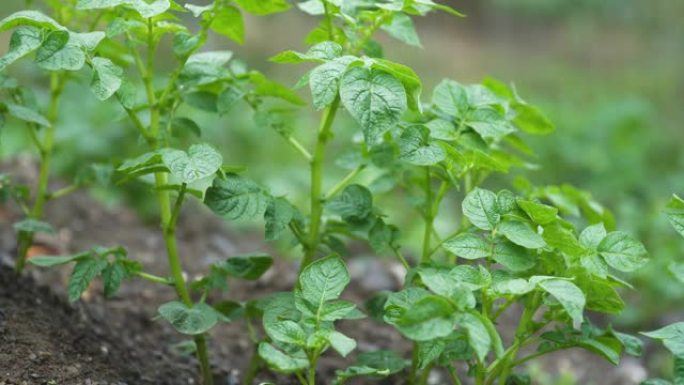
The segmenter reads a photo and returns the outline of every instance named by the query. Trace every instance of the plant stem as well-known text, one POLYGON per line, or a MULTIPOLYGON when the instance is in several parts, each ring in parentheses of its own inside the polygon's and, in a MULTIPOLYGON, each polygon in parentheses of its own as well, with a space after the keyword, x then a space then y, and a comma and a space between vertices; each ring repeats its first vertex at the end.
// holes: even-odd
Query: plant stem
POLYGON ((425 167, 425 183, 424 187, 425 191, 425 225, 422 250, 422 255, 420 261, 422 263, 428 263, 430 260, 431 234, 432 236, 434 218, 433 203, 433 193, 431 183, 431 173, 429 167, 425 167))
POLYGON ((447 364, 447 371, 449 375, 449 377, 453 383, 455 385, 462 385, 462 384, 455 369, 450 363, 448 366, 447 364))
POLYGON ((139 272, 134 275, 142 279, 155 283, 166 285, 174 286, 174 284, 172 280, 162 277, 142 272, 139 272))
MULTIPOLYGON (((168 183, 168 175, 163 171, 154 173, 157 198, 160 209, 161 224, 168 262, 176 292, 180 300, 188 307, 193 305, 185 280, 178 252, 175 232, 176 224, 185 193, 185 185, 183 185, 175 204, 172 208, 169 190, 163 189, 168 183)), ((156 47, 153 30, 154 26, 152 19, 148 19, 147 59, 144 64, 137 49, 133 48, 132 52, 139 72, 142 78, 146 92, 150 113, 150 122, 148 131, 143 126, 141 131, 146 138, 150 147, 154 150, 159 150, 160 106, 157 102, 153 84, 154 58, 156 47)), ((194 337, 203 385, 213 385, 213 376, 208 356, 208 351, 205 336, 201 334, 194 337)), ((133 119, 135 125, 139 125, 139 119, 133 119)))
POLYGON ((258 349, 257 345, 255 345, 249 362, 247 370, 245 371, 245 375, 243 379, 242 385, 252 385, 258 371, 260 363, 260 358, 258 353, 258 349))
POLYGON ((320 228, 322 217, 322 184, 323 170, 326 146, 332 135, 331 127, 336 115, 340 102, 339 95, 324 112, 318 132, 317 141, 311 164, 310 181, 311 179, 310 202, 310 225, 309 238, 307 243, 305 255, 300 267, 299 274, 309 264, 313 261, 316 253, 320 235, 320 228))
POLYGON ((417 375, 418 371, 419 355, 419 351, 418 344, 414 341, 412 348, 412 356, 408 382, 409 385, 416 385, 417 375))
POLYGON ((432 365, 428 365, 422 372, 419 381, 419 385, 427 385, 428 380, 432 369, 432 365))
MULTIPOLYGON (((63 88, 62 76, 58 73, 52 72, 50 75, 50 103, 47 118, 50 124, 45 128, 45 132, 43 140, 38 147, 40 158, 40 164, 39 177, 35 201, 29 215, 33 219, 38 219, 42 218, 45 204, 48 198, 48 188, 50 165, 54 143, 55 126, 58 116, 59 101, 63 88)), ((18 235, 18 247, 17 258, 15 269, 16 273, 21 273, 25 266, 28 253, 33 241, 33 233, 21 231, 18 235)))
POLYGON ((359 173, 365 169, 365 165, 361 165, 353 170, 348 174, 338 183, 331 189, 325 194, 324 200, 329 200, 338 193, 352 181, 359 173))

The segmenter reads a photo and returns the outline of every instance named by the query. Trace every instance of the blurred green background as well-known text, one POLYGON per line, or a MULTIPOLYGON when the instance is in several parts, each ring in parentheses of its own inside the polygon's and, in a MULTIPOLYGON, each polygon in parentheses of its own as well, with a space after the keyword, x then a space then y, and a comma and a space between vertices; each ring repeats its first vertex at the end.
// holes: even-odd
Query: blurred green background
MULTIPOLYGON (((538 156, 533 161, 540 166, 537 170, 518 171, 537 184, 561 184, 567 182, 593 193, 594 197, 614 211, 619 229, 637 233, 649 249, 654 261, 633 278, 639 290, 628 294, 630 306, 618 323, 640 330, 648 329, 660 320, 681 315, 684 288, 666 273, 669 262, 684 259, 684 243, 669 226, 660 211, 672 193, 684 193, 684 0, 467 0, 446 2, 468 15, 461 19, 435 13, 415 21, 424 49, 408 47, 383 36, 385 56, 413 67, 423 79, 427 96, 435 84, 447 76, 464 83, 477 82, 488 76, 514 83, 523 98, 541 107, 555 123, 558 130, 551 136, 528 138, 538 156)), ((256 127, 247 108, 238 107, 229 117, 219 118, 189 109, 183 112, 192 115, 205 128, 203 138, 221 150, 228 164, 247 165, 249 175, 274 190, 301 201, 308 186, 306 169, 294 151, 273 149, 284 147, 278 134, 256 127)), ((82 90, 88 79, 84 77, 81 85, 68 87, 59 128, 59 156, 54 168, 64 176, 83 164, 83 159, 105 159, 112 155, 122 157, 140 152, 124 116, 113 103, 100 103, 82 90)), ((272 64, 266 60, 285 48, 304 50, 303 38, 316 24, 316 20, 294 9, 287 13, 259 19, 247 16, 245 46, 239 46, 216 36, 210 42, 211 49, 230 49, 247 64, 290 86, 305 72, 301 67, 272 64)), ((22 129, 9 125, 2 130, 0 158, 13 157, 30 147, 22 129)), ((31 85, 44 97, 45 77, 27 61, 11 69, 11 73, 31 85)), ((316 127, 315 115, 304 115, 296 121, 296 136, 309 145, 316 127)), ((3 0, 2 15, 22 8, 23 1, 3 0)), ((121 196, 100 191, 99 195, 114 205, 121 196)), ((10 34, 0 34, 0 45, 4 51, 10 34)), ((349 138, 348 130, 338 135, 338 145, 349 138)), ((151 209, 138 201, 138 208, 144 212, 151 209)))

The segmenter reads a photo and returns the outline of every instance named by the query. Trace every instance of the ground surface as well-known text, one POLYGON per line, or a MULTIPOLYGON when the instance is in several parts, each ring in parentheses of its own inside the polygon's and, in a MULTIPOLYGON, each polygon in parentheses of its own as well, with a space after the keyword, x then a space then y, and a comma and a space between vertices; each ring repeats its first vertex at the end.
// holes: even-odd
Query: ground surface
MULTIPOLYGON (((154 320, 158 305, 174 298, 172 289, 142 281, 127 281, 114 299, 104 301, 98 282, 89 289, 79 303, 66 303, 65 287, 70 268, 45 270, 32 267, 19 279, 5 267, 0 269, 0 385, 35 384, 62 385, 79 384, 102 385, 136 384, 177 385, 195 384, 195 359, 179 353, 172 345, 184 341, 166 322, 154 320)), ((142 224, 133 212, 105 207, 84 193, 77 193, 48 206, 47 218, 57 230, 56 236, 37 240, 52 252, 64 253, 86 249, 96 245, 125 245, 132 257, 142 262, 147 272, 167 276, 162 240, 155 226, 142 224)), ((186 271, 191 278, 205 271, 210 263, 241 252, 268 251, 267 247, 257 242, 259 235, 252 236, 227 232, 221 220, 190 206, 179 222, 179 238, 186 271)), ((644 374, 640 362, 627 360, 617 369, 590 355, 577 352, 565 352, 556 355, 542 365, 551 372, 562 370, 572 371, 580 384, 637 384, 644 374)), ((243 322, 220 325, 212 330, 210 347, 218 385, 238 384, 251 353, 243 322)), ((400 284, 394 263, 358 258, 348 260, 353 281, 344 296, 360 305, 374 291, 385 289, 396 290, 400 284)), ((226 298, 245 300, 292 288, 295 279, 296 265, 277 257, 275 266, 260 281, 232 284, 226 298)), ((340 325, 344 332, 360 341, 358 350, 365 351, 381 348, 391 348, 406 352, 409 347, 391 328, 369 320, 340 325)), ((10 262, 15 242, 11 223, 19 218, 12 208, 0 206, 0 261, 10 262)), ((321 361, 321 384, 329 384, 335 368, 344 367, 345 361, 331 354, 321 361)), ((9 168, 31 179, 32 166, 18 164, 0 166, 0 172, 9 168)), ((403 384, 402 378, 388 378, 371 383, 403 384)), ((274 380, 280 385, 290 384, 286 379, 271 379, 262 374, 260 380, 274 380)), ((430 383, 444 383, 438 372, 430 383)), ((507 321, 514 327, 515 315, 507 321)))

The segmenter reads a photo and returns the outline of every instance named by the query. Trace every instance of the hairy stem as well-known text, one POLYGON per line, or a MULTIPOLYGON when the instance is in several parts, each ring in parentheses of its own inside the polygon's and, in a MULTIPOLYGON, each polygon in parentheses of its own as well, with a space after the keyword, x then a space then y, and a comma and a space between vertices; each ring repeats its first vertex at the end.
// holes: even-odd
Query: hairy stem
POLYGON ((337 96, 332 104, 324 111, 318 133, 316 146, 311 163, 310 180, 311 184, 310 195, 310 229, 305 255, 300 267, 300 274, 306 266, 312 262, 315 256, 320 236, 320 229, 322 217, 323 204, 322 189, 323 169, 325 156, 326 146, 332 135, 331 128, 335 118, 339 106, 340 100, 337 96))
POLYGON ((433 193, 431 183, 431 173, 429 167, 425 167, 425 183, 424 187, 425 191, 425 225, 422 249, 422 255, 420 261, 422 263, 426 263, 430 261, 431 236, 433 231, 434 216, 433 199, 433 193))
MULTIPOLYGON (((35 201, 28 216, 33 219, 38 219, 42 218, 45 204, 48 198, 48 188, 50 165, 54 143, 55 125, 58 115, 59 101, 63 88, 63 80, 60 74, 54 72, 50 74, 50 103, 47 118, 50 124, 46 127, 43 139, 37 146, 40 156, 40 164, 39 177, 35 201)), ((18 245, 17 258, 15 269, 17 273, 21 273, 25 266, 28 253, 33 241, 33 233, 21 231, 18 235, 18 245)))

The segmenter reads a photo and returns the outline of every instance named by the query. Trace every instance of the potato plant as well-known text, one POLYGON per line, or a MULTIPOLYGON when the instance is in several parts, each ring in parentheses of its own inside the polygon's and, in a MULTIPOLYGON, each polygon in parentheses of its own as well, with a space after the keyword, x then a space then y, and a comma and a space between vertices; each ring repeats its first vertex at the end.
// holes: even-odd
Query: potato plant
MULTIPOLYGON (((636 270, 647 262, 647 251, 636 238, 617 229, 611 214, 586 192, 569 185, 537 186, 519 177, 511 189, 491 190, 488 178, 529 166, 531 151, 524 136, 549 134, 555 128, 539 109, 522 99, 515 88, 493 79, 467 85, 444 79, 425 98, 420 78, 411 68, 386 58, 375 35, 382 32, 408 45, 421 46, 412 19, 437 10, 461 17, 457 10, 430 0, 384 0, 372 1, 306 0, 295 5, 321 22, 307 37, 308 51, 285 50, 270 59, 278 64, 307 66, 293 90, 246 66, 228 51, 212 51, 204 48, 209 32, 242 43, 244 38, 242 11, 262 15, 287 11, 293 6, 284 0, 216 0, 205 6, 166 0, 78 0, 46 3, 54 18, 37 11, 20 11, 0 21, 0 30, 15 28, 8 53, 2 60, 3 68, 34 51, 36 64, 49 73, 54 94, 67 79, 82 79, 81 72, 90 73, 89 89, 102 102, 118 103, 142 145, 138 157, 113 164, 115 182, 147 181, 157 198, 170 277, 152 276, 121 247, 94 249, 70 256, 35 257, 29 260, 38 267, 74 263, 68 298, 76 301, 92 280, 101 275, 107 297, 114 294, 124 279, 137 278, 175 287, 179 300, 160 305, 158 313, 181 333, 193 336, 203 384, 213 383, 205 333, 218 323, 244 316, 255 348, 242 383, 252 384, 261 369, 285 374, 305 385, 322 383, 316 372, 321 356, 332 351, 345 357, 357 349, 356 341, 335 328, 335 321, 370 318, 393 326, 413 348, 410 357, 387 350, 360 352, 349 366, 338 369, 333 383, 342 384, 359 375, 374 379, 398 374, 412 385, 426 384, 431 371, 442 370, 455 385, 470 381, 478 385, 531 383, 519 367, 543 355, 569 348, 586 348, 616 365, 623 353, 638 355, 642 347, 635 337, 592 323, 588 312, 617 314, 626 306, 617 290, 631 286, 617 275, 636 270), (246 302, 209 302, 209 293, 227 289, 226 279, 258 279, 273 263, 270 255, 233 256, 213 265, 202 279, 186 283, 174 229, 185 200, 196 197, 212 211, 230 221, 263 218, 265 240, 288 239, 303 252, 297 282, 293 290, 246 302), (177 133, 207 130, 179 112, 182 105, 222 115, 232 115, 237 104, 249 106, 259 130, 269 130, 283 138, 282 144, 302 158, 302 168, 309 171, 308 207, 300 207, 251 179, 241 167, 225 165, 221 153, 210 144, 198 142, 181 148, 177 133), (379 256, 392 254, 407 271, 401 291, 378 293, 363 306, 339 298, 351 279, 345 263, 349 242, 365 243, 379 256), (417 245, 391 220, 406 214, 384 211, 381 203, 393 193, 401 194, 424 227, 417 245), (321 114, 311 150, 296 138, 291 114, 306 112, 307 103, 296 90, 309 86, 312 111, 321 114), (358 133, 340 159, 330 159, 330 144, 342 129, 358 133), (161 75, 158 50, 169 36, 175 63, 170 72, 161 75), (512 340, 501 338, 504 317, 519 317, 512 340), (332 162, 348 171, 345 177, 326 186, 332 162), (336 118, 345 112, 354 120, 353 128, 336 124, 336 118), (179 15, 195 17, 193 26, 185 25, 179 15), (449 232, 437 227, 437 220, 449 223, 449 232)), ((46 196, 51 140, 59 112, 55 103, 47 117, 6 77, 4 112, 27 123, 41 155, 41 179, 30 218, 38 225, 46 196)), ((25 259, 21 251, 35 229, 21 226, 19 271, 25 259)))

